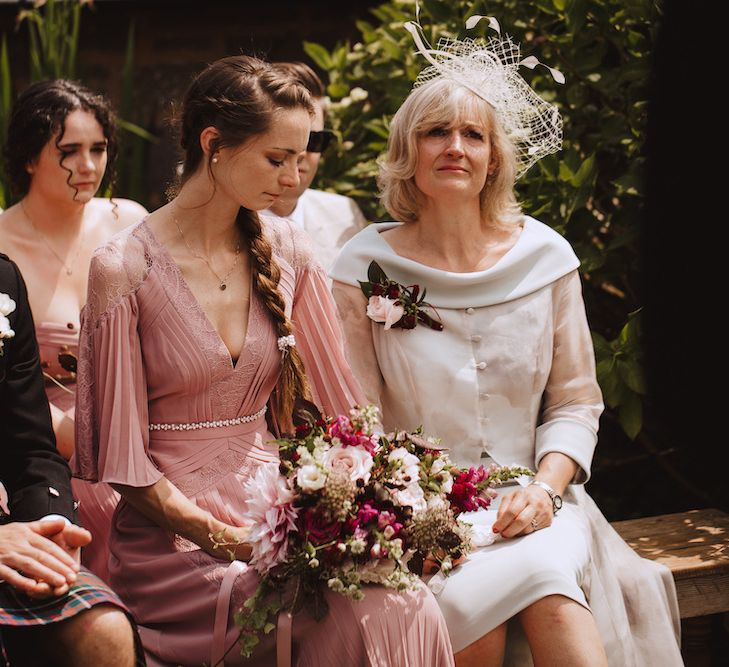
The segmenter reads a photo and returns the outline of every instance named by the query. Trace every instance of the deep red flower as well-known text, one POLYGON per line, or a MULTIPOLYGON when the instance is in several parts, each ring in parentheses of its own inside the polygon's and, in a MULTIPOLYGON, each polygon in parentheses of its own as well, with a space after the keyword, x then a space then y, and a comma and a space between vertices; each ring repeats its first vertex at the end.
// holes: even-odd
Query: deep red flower
POLYGON ((487 473, 482 465, 477 468, 472 467, 465 471, 460 472, 454 479, 452 490, 448 497, 452 507, 458 513, 475 511, 481 508, 486 508, 490 505, 490 500, 481 497, 479 487, 487 478, 487 473))
POLYGON ((326 519, 316 509, 308 509, 300 512, 297 523, 300 533, 314 545, 320 545, 331 541, 339 537, 341 532, 341 525, 337 522, 326 519))
POLYGON ((401 318, 400 323, 403 329, 414 329, 417 323, 417 319, 415 315, 411 314, 406 314, 401 318))

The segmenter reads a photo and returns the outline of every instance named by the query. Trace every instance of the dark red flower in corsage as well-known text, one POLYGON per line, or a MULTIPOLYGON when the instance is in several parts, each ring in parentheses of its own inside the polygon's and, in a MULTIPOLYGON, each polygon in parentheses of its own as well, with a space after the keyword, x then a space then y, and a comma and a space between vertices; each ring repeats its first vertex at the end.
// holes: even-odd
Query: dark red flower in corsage
POLYGON ((383 269, 373 260, 368 267, 368 281, 359 281, 361 289, 368 299, 367 316, 375 322, 383 323, 385 330, 393 328, 413 329, 420 322, 437 331, 442 331, 443 325, 439 319, 428 313, 429 309, 435 311, 434 307, 425 301, 426 292, 424 288, 421 296, 419 285, 406 286, 389 279, 383 269))

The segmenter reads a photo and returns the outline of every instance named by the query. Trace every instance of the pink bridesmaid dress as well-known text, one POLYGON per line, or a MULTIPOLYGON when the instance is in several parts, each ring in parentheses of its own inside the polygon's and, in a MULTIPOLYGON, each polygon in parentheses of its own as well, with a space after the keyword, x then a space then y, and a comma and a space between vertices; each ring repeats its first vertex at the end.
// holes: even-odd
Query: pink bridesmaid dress
MULTIPOLYGON (((165 476, 189 498, 225 523, 245 526, 243 484, 261 463, 278 460, 265 412, 282 364, 270 315, 254 291, 251 295, 248 330, 243 348, 235 362, 185 282, 173 259, 144 221, 97 250, 91 265, 89 301, 83 313, 78 384, 76 474, 87 480, 146 487, 165 476)), ((244 562, 218 560, 190 542, 155 525, 122 499, 115 513, 110 539, 110 582, 136 616, 150 665, 211 665, 225 657, 225 665, 276 665, 276 631, 265 637, 250 660, 243 659, 235 646, 238 634, 233 614, 255 590, 259 578, 244 562)), ((302 667, 430 667, 454 664, 447 629, 432 594, 423 586, 403 594, 369 586, 363 602, 352 602, 336 594, 328 594, 330 613, 318 624, 302 613, 293 623, 293 664, 302 667)), ((297 348, 303 356, 316 400, 328 414, 341 413, 363 398, 344 358, 341 334, 324 272, 314 259, 303 233, 286 221, 266 226, 282 274, 280 283, 295 330, 297 348)))
MULTIPOLYGON (((93 534, 93 542, 82 550, 82 564, 106 582, 110 582, 108 564, 109 552, 108 545, 111 526, 111 518, 119 499, 119 495, 105 483, 93 484, 83 480, 73 478, 72 488, 75 499, 78 503, 78 521, 93 534)), ((59 364, 59 354, 77 358, 79 332, 72 322, 67 325, 51 322, 41 322, 36 324, 36 332, 43 371, 46 378, 46 392, 49 402, 65 412, 74 407, 76 385, 75 374, 59 364)))

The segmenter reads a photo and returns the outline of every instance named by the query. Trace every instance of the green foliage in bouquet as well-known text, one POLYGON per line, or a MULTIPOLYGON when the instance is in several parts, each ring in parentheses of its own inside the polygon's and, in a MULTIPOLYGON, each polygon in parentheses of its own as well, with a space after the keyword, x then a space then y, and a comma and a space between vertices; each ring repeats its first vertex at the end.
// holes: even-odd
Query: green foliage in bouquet
MULTIPOLYGON (((634 438, 642 428, 641 393, 642 383, 624 380, 641 376, 639 356, 628 352, 616 358, 624 328, 638 325, 629 315, 641 305, 637 294, 639 226, 644 206, 644 154, 650 57, 660 12, 658 3, 652 0, 436 0, 422 0, 420 22, 432 45, 442 36, 489 37, 487 22, 483 21, 473 30, 465 31, 465 19, 475 14, 497 17, 503 30, 521 44, 522 56, 532 55, 565 73, 566 85, 556 85, 544 68, 520 71, 540 95, 560 108, 564 121, 564 146, 561 152, 543 159, 518 182, 517 193, 524 210, 567 237, 581 260, 590 322, 607 345, 596 345, 601 385, 610 397, 608 405, 617 412, 627 435, 634 438)), ((376 198, 376 160, 386 147, 389 121, 411 89, 412 83, 425 65, 402 24, 415 18, 414 0, 391 0, 372 10, 374 20, 357 22, 361 41, 336 45, 331 51, 318 44, 304 42, 305 51, 329 78, 328 94, 332 101, 329 122, 340 140, 327 153, 318 173, 317 187, 354 197, 372 222, 388 217, 376 198)))

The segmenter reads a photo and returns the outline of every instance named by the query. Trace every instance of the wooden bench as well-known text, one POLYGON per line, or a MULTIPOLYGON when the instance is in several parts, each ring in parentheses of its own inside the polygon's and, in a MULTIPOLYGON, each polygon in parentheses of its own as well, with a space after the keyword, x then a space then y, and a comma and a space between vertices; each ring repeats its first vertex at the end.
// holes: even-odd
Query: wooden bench
POLYGON ((711 634, 721 630, 718 614, 723 615, 724 632, 729 631, 729 543, 729 515, 716 509, 706 509, 680 513, 616 522, 611 525, 640 556, 662 563, 670 569, 675 580, 682 624, 682 651, 687 665, 711 665, 711 643, 716 640, 711 634))

